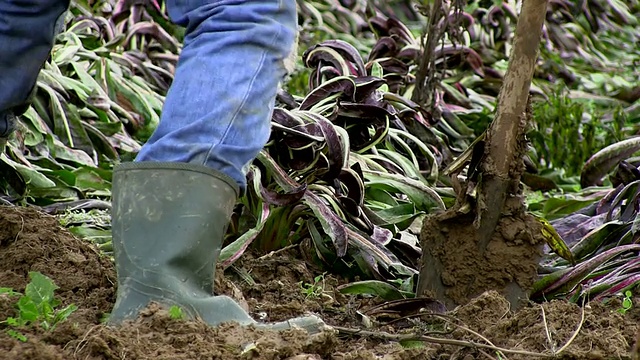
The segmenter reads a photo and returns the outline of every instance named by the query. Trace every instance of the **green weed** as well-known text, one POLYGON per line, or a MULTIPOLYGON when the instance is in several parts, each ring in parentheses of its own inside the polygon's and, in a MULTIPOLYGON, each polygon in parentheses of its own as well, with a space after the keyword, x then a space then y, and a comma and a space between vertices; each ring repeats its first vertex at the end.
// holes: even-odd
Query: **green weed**
POLYGON ((321 296, 324 291, 324 273, 319 275, 314 278, 314 284, 309 283, 299 282, 301 289, 302 293, 308 298, 317 298, 321 296))
POLYGON ((26 336, 18 331, 17 329, 28 326, 38 326, 47 331, 53 331, 57 324, 67 319, 78 307, 72 304, 60 309, 61 301, 54 297, 54 291, 58 288, 50 278, 38 272, 29 272, 30 282, 26 287, 24 294, 17 292, 10 288, 0 288, 0 295, 20 296, 15 305, 19 311, 18 317, 9 317, 0 323, 12 327, 6 330, 9 335, 23 342, 27 340, 26 336))
POLYGON ((184 314, 182 310, 179 306, 175 305, 174 305, 169 308, 169 314, 171 318, 172 319, 176 320, 180 320, 185 318, 184 314))
POLYGON ((628 291, 625 291, 621 307, 616 311, 623 315, 633 307, 632 295, 633 295, 631 291, 627 290, 628 291))

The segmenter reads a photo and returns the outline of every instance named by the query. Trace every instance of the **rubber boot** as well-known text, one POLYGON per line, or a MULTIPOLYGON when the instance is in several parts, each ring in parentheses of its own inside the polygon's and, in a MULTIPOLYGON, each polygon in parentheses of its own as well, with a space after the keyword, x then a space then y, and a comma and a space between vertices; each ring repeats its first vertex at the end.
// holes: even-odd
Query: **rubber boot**
POLYGON ((323 331, 327 327, 320 318, 315 316, 296 318, 284 322, 260 325, 229 296, 213 296, 214 275, 215 269, 230 216, 238 195, 237 185, 232 179, 221 173, 204 166, 182 163, 138 162, 119 165, 114 169, 112 194, 113 198, 112 221, 113 241, 118 285, 116 302, 108 323, 114 325, 137 317, 140 311, 153 301, 167 307, 178 305, 189 318, 200 318, 212 326, 227 322, 236 322, 241 324, 280 330, 296 327, 305 329, 311 334, 323 331))

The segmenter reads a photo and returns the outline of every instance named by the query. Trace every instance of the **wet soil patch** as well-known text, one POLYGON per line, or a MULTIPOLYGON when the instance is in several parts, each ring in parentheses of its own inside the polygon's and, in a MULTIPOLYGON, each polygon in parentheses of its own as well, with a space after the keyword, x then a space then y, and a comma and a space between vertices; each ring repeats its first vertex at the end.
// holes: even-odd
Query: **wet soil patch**
POLYGON ((486 248, 482 249, 479 245, 479 234, 474 225, 475 215, 471 213, 464 215, 456 213, 454 209, 430 216, 425 219, 421 235, 421 244, 425 252, 425 262, 422 266, 421 274, 425 274, 426 284, 420 292, 437 299, 442 299, 449 309, 466 303, 471 299, 488 290, 495 290, 507 298, 514 309, 526 305, 528 294, 537 277, 537 269, 541 257, 544 240, 541 235, 541 225, 535 218, 524 212, 520 197, 513 197, 506 202, 504 211, 486 248))

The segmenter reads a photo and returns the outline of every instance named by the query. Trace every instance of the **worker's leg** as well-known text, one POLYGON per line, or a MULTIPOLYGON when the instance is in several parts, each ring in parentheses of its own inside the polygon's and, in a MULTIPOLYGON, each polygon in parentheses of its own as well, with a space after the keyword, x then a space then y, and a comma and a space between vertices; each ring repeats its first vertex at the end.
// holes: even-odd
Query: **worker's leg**
POLYGON ((235 180, 242 187, 245 182, 244 168, 252 161, 268 140, 270 129, 270 120, 278 85, 285 75, 284 62, 293 49, 297 31, 296 0, 223 0, 219 1, 168 1, 169 16, 177 23, 186 26, 187 30, 184 46, 176 71, 175 78, 167 96, 159 127, 138 155, 137 161, 164 161, 200 164, 222 172, 235 180))
POLYGON ((50 53, 56 33, 56 28, 59 23, 69 4, 69 0, 0 0, 0 151, 3 150, 6 139, 15 128, 16 117, 22 114, 27 109, 31 92, 35 85, 39 72, 50 53))

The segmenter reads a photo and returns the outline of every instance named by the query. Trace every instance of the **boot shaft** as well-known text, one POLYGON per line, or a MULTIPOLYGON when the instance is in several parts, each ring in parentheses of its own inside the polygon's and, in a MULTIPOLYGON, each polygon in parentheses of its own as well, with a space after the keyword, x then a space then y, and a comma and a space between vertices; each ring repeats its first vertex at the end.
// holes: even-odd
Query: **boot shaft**
POLYGON ((196 289, 212 289, 215 266, 218 258, 230 216, 236 201, 238 192, 237 187, 231 179, 222 174, 203 166, 180 163, 139 162, 120 165, 114 170, 113 189, 112 227, 115 257, 119 266, 118 279, 136 278, 152 284, 157 282, 162 283, 168 275, 196 289))

